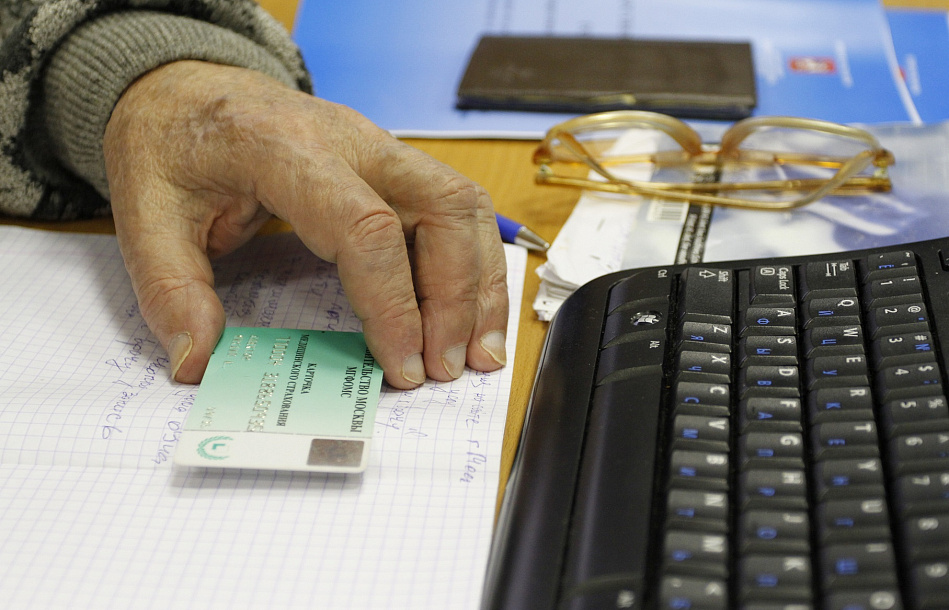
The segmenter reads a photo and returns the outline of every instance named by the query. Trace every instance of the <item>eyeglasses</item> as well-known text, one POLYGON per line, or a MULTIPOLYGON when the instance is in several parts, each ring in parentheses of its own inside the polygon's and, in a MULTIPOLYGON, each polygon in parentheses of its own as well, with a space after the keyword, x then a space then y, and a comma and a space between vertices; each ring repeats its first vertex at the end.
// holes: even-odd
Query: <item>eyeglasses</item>
POLYGON ((892 188, 886 169, 895 162, 892 153, 881 147, 874 136, 861 129, 819 120, 790 117, 752 117, 735 123, 722 137, 719 145, 704 145, 698 133, 682 121, 666 115, 642 111, 612 111, 572 119, 550 129, 534 154, 534 163, 539 166, 536 181, 541 184, 562 185, 609 192, 744 208, 782 210, 800 207, 825 196, 888 192, 892 188))

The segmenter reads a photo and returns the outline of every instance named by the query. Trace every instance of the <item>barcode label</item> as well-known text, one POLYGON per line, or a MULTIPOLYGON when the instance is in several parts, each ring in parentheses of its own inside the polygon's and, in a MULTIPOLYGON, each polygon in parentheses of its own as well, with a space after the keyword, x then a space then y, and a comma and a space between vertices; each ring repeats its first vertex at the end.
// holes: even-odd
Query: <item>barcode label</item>
POLYGON ((672 222, 683 223, 687 217, 689 206, 689 202, 682 202, 665 200, 653 199, 650 204, 647 214, 647 222, 672 222))

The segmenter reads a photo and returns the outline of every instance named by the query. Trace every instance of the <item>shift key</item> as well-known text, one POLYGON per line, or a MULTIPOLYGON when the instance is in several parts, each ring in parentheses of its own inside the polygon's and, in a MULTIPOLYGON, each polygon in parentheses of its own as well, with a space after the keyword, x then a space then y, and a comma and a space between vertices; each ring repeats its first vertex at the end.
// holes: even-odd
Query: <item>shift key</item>
POLYGON ((731 324, 733 320, 734 298, 734 276, 731 270, 690 267, 682 274, 679 309, 683 312, 681 320, 686 321, 731 324))

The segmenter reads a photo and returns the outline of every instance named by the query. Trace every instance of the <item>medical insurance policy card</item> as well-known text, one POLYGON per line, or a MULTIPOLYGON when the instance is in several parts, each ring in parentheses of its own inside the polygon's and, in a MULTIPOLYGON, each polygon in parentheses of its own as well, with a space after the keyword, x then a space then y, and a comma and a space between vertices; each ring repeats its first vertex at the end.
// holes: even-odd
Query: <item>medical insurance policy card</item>
POLYGON ((261 328, 230 327, 226 329, 212 355, 174 456, 176 465, 332 472, 360 472, 366 469, 376 409, 381 387, 382 371, 368 350, 362 333, 261 328))

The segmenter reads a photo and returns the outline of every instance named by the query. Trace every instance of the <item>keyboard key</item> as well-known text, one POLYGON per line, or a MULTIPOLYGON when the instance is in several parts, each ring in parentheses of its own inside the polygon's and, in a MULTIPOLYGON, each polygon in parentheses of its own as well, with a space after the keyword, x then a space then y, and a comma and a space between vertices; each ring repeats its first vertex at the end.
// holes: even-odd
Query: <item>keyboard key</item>
POLYGON ((868 312, 867 321, 869 329, 868 335, 872 338, 877 338, 885 334, 904 333, 926 333, 929 329, 929 314, 924 303, 920 302, 909 303, 873 308, 868 312))
POLYGON ((627 340, 632 339, 645 340, 659 338, 665 338, 665 328, 668 321, 668 300, 656 303, 643 303, 642 307, 613 313, 607 319, 604 329, 602 344, 605 347, 618 340, 627 340))
POLYGON ((750 432, 740 436, 738 443, 741 464, 740 469, 745 470, 755 468, 781 468, 804 469, 804 440, 800 433, 786 433, 750 432))
POLYGON ((921 389, 927 389, 933 394, 942 394, 942 380, 940 372, 935 360, 925 362, 884 368, 877 374, 878 390, 881 400, 885 401, 911 395, 915 392, 922 393, 921 389))
POLYGON ((873 273, 879 271, 884 271, 892 269, 916 269, 916 258, 914 252, 907 250, 869 255, 865 260, 867 271, 866 277, 869 279, 873 277, 873 273))
POLYGON ((937 560, 946 558, 949 545, 949 501, 943 513, 935 513, 912 517, 904 520, 902 524, 904 554, 911 562, 916 563, 922 560, 937 560))
POLYGON ((721 534, 674 530, 670 530, 664 537, 663 543, 664 573, 682 576, 709 576, 715 578, 725 578, 729 574, 727 568, 729 552, 728 538, 721 534))
POLYGON ((805 330, 803 336, 803 348, 806 356, 814 356, 832 351, 828 348, 833 348, 833 353, 852 353, 837 350, 844 347, 857 347, 857 353, 863 353, 864 335, 862 327, 858 325, 847 325, 845 326, 819 326, 805 330))
POLYGON ((659 379, 662 375, 662 364, 665 353, 665 339, 661 335, 645 341, 634 341, 616 344, 601 351, 596 375, 597 385, 636 376, 645 376, 659 379))
POLYGON ((697 523, 705 526, 705 531, 727 531, 727 520, 729 513, 728 493, 720 492, 672 488, 669 493, 667 504, 667 519, 681 528, 683 523, 697 523))
POLYGON ((910 583, 917 609, 925 610, 943 610, 949 607, 949 561, 935 561, 931 562, 922 562, 914 566, 910 572, 910 583))
POLYGON ((731 324, 733 320, 734 290, 734 274, 728 269, 712 269, 697 267, 690 267, 683 272, 681 280, 680 309, 683 321, 719 324, 731 324))
POLYGON ((749 335, 741 338, 738 346, 739 366, 760 365, 797 365, 799 361, 797 338, 793 335, 749 335))
POLYGON ((885 493, 874 496, 870 495, 857 498, 825 501, 818 504, 816 512, 819 539, 823 544, 848 541, 867 541, 891 538, 890 531, 889 513, 885 493))
POLYGON ((866 386, 852 386, 850 387, 840 387, 820 388, 815 391, 808 393, 808 406, 810 422, 814 424, 823 422, 842 421, 865 421, 873 419, 873 403, 870 388, 866 386))
POLYGON ((686 447, 694 445, 694 441, 703 441, 719 446, 724 450, 728 451, 728 432, 730 428, 727 417, 704 417, 700 415, 676 415, 672 423, 672 433, 675 438, 675 445, 686 447))
POLYGON ((796 398, 764 397, 751 397, 741 401, 739 405, 739 432, 743 434, 754 431, 765 432, 802 432, 803 413, 800 399, 796 398))
POLYGON ((849 326, 860 324, 861 308, 859 300, 852 297, 831 297, 829 298, 816 298, 807 301, 805 310, 803 328, 810 328, 816 326, 844 325, 849 326))
POLYGON ((888 588, 868 587, 867 590, 839 592, 833 592, 829 595, 825 610, 904 610, 897 587, 888 588))
POLYGON ((642 300, 655 298, 664 299, 668 302, 668 296, 672 291, 673 276, 667 268, 646 270, 635 270, 631 275, 615 285, 610 291, 608 313, 612 313, 621 308, 634 307, 632 304, 642 300))
POLYGON ((558 607, 568 610, 600 610, 604 608, 614 608, 626 610, 632 610, 645 609, 643 578, 615 577, 603 583, 597 583, 597 587, 579 587, 564 593, 565 602, 558 607))
POLYGON ((884 472, 881 460, 876 457, 866 459, 851 459, 825 460, 814 464, 815 494, 818 501, 858 497, 882 497, 884 493, 884 472))
POLYGON ((879 456, 879 442, 876 425, 872 419, 867 421, 839 422, 830 422, 818 424, 812 427, 811 437, 813 457, 817 460, 834 459, 875 458, 879 456))
POLYGON ((804 281, 802 294, 809 299, 824 297, 857 297, 857 278, 853 262, 848 260, 840 260, 836 261, 818 262, 807 263, 804 267, 804 281))
POLYGON ((689 480, 708 478, 716 480, 725 484, 727 490, 727 484, 729 469, 728 453, 720 453, 682 450, 673 450, 671 457, 671 475, 678 479, 691 479, 689 480))
POLYGON ((895 491, 899 509, 902 515, 911 515, 925 513, 933 509, 937 510, 945 509, 949 501, 949 470, 918 473, 901 476, 896 480, 895 491))
POLYGON ((872 281, 867 286, 864 299, 866 307, 873 307, 890 305, 921 300, 922 288, 918 276, 911 275, 906 277, 898 277, 872 281))
POLYGON ((884 404, 881 410, 882 427, 885 435, 890 438, 900 435, 906 435, 919 434, 927 432, 949 432, 949 409, 945 395, 912 397, 890 401, 884 404))
POLYGON ((742 336, 751 335, 793 335, 796 328, 796 313, 793 307, 749 307, 743 317, 742 336))
POLYGON ((885 540, 865 543, 833 544, 821 550, 821 560, 822 571, 821 580, 823 588, 828 591, 837 590, 856 589, 866 587, 895 587, 897 583, 896 562, 894 551, 890 541, 885 540))
POLYGON ((945 469, 949 464, 949 432, 932 432, 912 435, 900 436, 891 441, 889 456, 891 461, 890 466, 896 473, 918 472, 922 469, 929 470, 945 469))
POLYGON ((760 509, 767 510, 802 510, 806 508, 806 501, 807 489, 805 472, 800 470, 751 469, 740 474, 738 490, 741 501, 740 510, 760 509))
POLYGON ((695 381, 704 381, 714 383, 722 383, 726 384, 730 382, 731 364, 730 355, 712 352, 690 351, 679 352, 676 365, 677 379, 695 381))
POLYGON ((697 349, 698 344, 711 344, 718 347, 713 351, 730 351, 730 347, 732 339, 732 327, 727 324, 687 321, 682 326, 682 331, 680 337, 685 349, 697 349), (725 350, 717 349, 724 346, 725 350))
POLYGON ((798 366, 779 366, 753 365, 741 369, 739 373, 739 384, 741 388, 740 399, 755 396, 788 397, 800 397, 800 378, 798 366))
POLYGON ((850 354, 815 357, 809 360, 806 369, 806 376, 808 388, 812 390, 831 387, 842 387, 865 386, 869 385, 869 371, 867 361, 864 354, 850 354))
POLYGON ((781 265, 775 266, 767 265, 753 268, 751 272, 751 305, 782 305, 786 304, 793 305, 795 301, 795 292, 794 271, 790 265, 781 265))
POLYGON ((727 407, 730 403, 730 390, 728 384, 720 384, 700 382, 681 381, 675 384, 674 390, 675 402, 680 404, 703 405, 714 405, 727 407))
POLYGON ((874 364, 877 368, 929 361, 933 360, 935 347, 932 335, 928 332, 916 332, 900 334, 884 334, 879 336, 872 342, 871 349, 874 364))
POLYGON ((804 511, 775 511, 751 510, 742 514, 739 519, 740 545, 741 553, 766 553, 770 554, 785 553, 810 553, 810 531, 808 514, 804 511))
POLYGON ((725 610, 728 606, 728 591, 726 583, 722 580, 713 578, 686 578, 674 576, 666 576, 661 580, 660 597, 660 608, 666 610, 725 610))
POLYGON ((812 572, 810 556, 803 554, 748 554, 739 561, 739 596, 743 601, 786 600, 807 603, 811 600, 811 584, 812 572))

